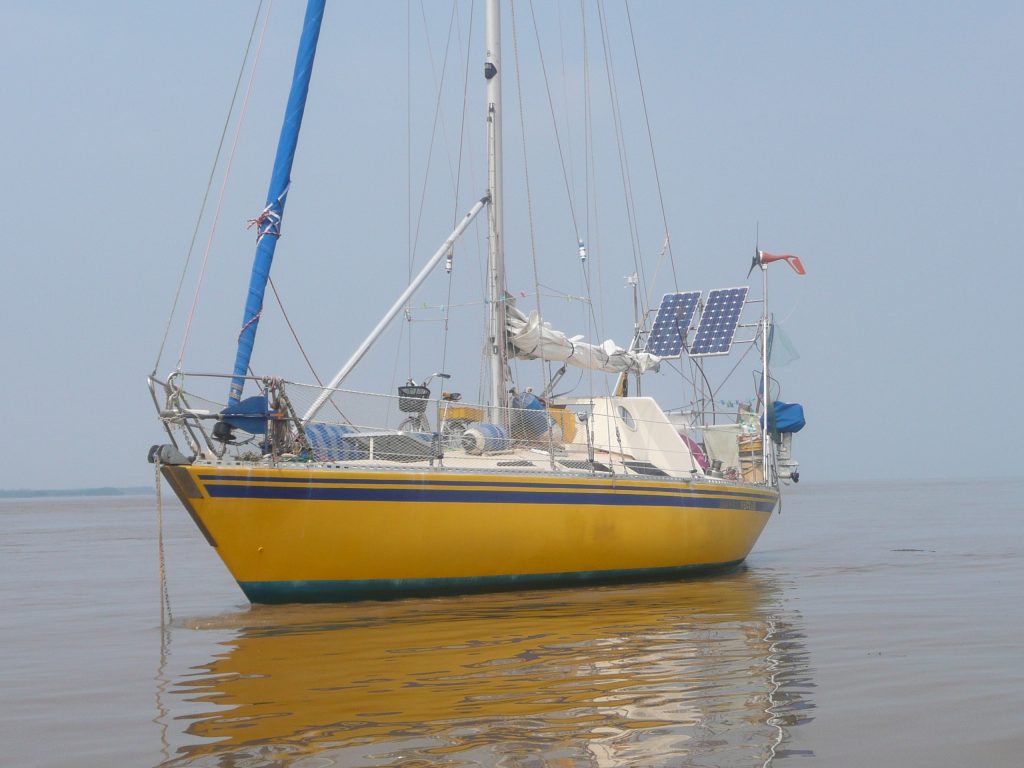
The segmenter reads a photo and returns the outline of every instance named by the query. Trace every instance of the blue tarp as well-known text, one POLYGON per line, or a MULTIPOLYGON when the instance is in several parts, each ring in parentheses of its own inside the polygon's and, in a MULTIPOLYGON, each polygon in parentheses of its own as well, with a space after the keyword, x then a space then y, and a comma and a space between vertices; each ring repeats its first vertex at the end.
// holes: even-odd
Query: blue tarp
POLYGON ((536 439, 548 431, 554 422, 547 414, 544 403, 534 394, 525 392, 516 394, 512 397, 510 417, 510 429, 513 439, 536 439))
POLYGON ((267 394, 261 394, 244 399, 237 403, 230 405, 221 411, 224 421, 236 428, 252 434, 265 434, 267 430, 267 423, 269 418, 278 418, 277 414, 269 413, 267 394))
POLYGON ((771 430, 781 433, 794 433, 800 431, 806 424, 802 405, 798 403, 787 403, 780 401, 775 401, 769 416, 769 426, 771 430))
POLYGON ((306 437, 313 454, 312 459, 319 461, 339 461, 360 460, 369 458, 369 451, 356 439, 357 431, 354 427, 319 423, 307 424, 305 430, 306 437))

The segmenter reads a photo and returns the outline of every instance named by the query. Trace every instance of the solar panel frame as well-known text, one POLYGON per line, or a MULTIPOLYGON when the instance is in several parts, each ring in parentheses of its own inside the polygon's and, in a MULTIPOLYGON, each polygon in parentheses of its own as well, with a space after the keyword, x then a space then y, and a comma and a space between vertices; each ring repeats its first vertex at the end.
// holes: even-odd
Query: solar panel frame
POLYGON ((701 290, 677 293, 668 293, 664 295, 646 344, 646 351, 660 357, 674 357, 680 355, 702 293, 701 290))
POLYGON ((737 287, 711 290, 708 295, 708 300, 703 310, 694 341, 689 350, 690 356, 708 356, 729 354, 743 309, 745 305, 749 287, 737 287))

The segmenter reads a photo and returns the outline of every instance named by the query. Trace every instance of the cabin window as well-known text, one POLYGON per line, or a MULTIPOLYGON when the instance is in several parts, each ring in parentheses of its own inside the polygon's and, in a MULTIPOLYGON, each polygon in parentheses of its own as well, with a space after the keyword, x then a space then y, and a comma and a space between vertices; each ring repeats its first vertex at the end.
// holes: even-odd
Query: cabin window
POLYGON ((620 405, 618 408, 618 413, 620 418, 627 428, 633 431, 636 431, 636 422, 631 413, 627 410, 625 406, 620 405))

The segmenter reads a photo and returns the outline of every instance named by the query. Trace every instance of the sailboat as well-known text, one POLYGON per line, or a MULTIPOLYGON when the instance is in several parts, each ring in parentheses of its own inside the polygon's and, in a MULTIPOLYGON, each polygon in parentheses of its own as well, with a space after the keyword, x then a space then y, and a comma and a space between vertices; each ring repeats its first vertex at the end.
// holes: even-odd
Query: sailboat
POLYGON ((639 312, 630 344, 590 343, 556 329, 537 312, 519 309, 506 288, 504 261, 500 7, 497 0, 485 3, 487 188, 327 385, 313 386, 250 373, 250 360, 290 184, 291 171, 326 1, 309 0, 265 210, 256 218, 257 246, 233 372, 220 376, 175 371, 149 377, 150 391, 169 442, 153 446, 148 455, 249 600, 255 603, 324 602, 675 578, 732 568, 744 561, 780 500, 780 484, 800 479, 790 440, 804 423, 801 406, 775 400, 768 368, 772 324, 767 305, 767 266, 781 259, 802 273, 800 259, 757 251, 753 265, 763 276, 761 302, 748 301, 749 287, 667 293, 656 311, 639 312), (447 382, 447 372, 377 395, 344 388, 346 380, 419 288, 481 213, 487 221, 486 320, 481 403, 468 403, 456 393, 431 390, 434 380, 447 382), (717 408, 668 413, 651 397, 638 394, 641 377, 673 358, 700 369, 706 359, 730 353, 743 328, 760 354, 755 401, 726 419, 717 408), (540 358, 559 368, 538 392, 514 378, 511 360, 540 358), (553 391, 569 365, 614 381, 604 392, 553 391), (757 322, 741 324, 745 309, 760 304, 757 322), (196 391, 222 385, 221 401, 196 391))

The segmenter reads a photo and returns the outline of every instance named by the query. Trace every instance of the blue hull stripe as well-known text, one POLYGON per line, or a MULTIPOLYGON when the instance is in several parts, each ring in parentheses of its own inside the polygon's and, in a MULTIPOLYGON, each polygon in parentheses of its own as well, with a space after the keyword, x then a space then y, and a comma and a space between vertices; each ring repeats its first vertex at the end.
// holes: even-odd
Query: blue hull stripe
POLYGON ((755 490, 736 490, 713 487, 700 489, 680 488, 678 484, 669 482, 656 485, 642 485, 631 483, 617 483, 612 479, 604 483, 580 482, 534 482, 478 480, 430 480, 423 478, 406 478, 402 477, 386 478, 371 477, 354 479, 334 477, 314 477, 310 475, 302 475, 294 477, 269 477, 257 475, 238 474, 234 475, 198 475, 205 482, 217 482, 302 483, 313 485, 333 484, 360 485, 407 485, 474 486, 485 485, 489 487, 564 489, 579 490, 608 490, 613 488, 623 490, 646 490, 650 492, 682 492, 694 494, 721 494, 748 499, 763 500, 768 493, 755 490))
POLYGON ((477 490, 448 490, 417 486, 410 488, 376 488, 342 487, 236 485, 209 483, 204 487, 210 496, 216 498, 239 498, 326 501, 413 502, 492 504, 542 504, 620 506, 681 506, 705 508, 740 508, 769 513, 775 508, 775 499, 757 501, 724 497, 708 497, 689 492, 668 492, 660 495, 623 492, 610 488, 603 489, 606 493, 582 493, 567 491, 530 490, 517 492, 513 489, 499 491, 477 490))
POLYGON ((585 490, 631 492, 727 495, 734 498, 762 501, 775 494, 769 491, 746 491, 711 487, 702 489, 682 488, 677 484, 645 485, 623 484, 614 482, 601 484, 585 483, 533 482, 518 482, 479 480, 414 479, 394 478, 381 479, 377 478, 355 479, 311 477, 307 475, 292 478, 239 475, 199 475, 199 479, 207 483, 229 482, 268 485, 287 483, 291 485, 303 484, 310 485, 360 486, 377 485, 440 488, 476 487, 484 486, 514 490, 559 490, 571 492, 585 490))
POLYGON ((339 602, 365 600, 384 600, 401 598, 574 586, 586 584, 652 581, 717 573, 735 568, 742 563, 741 559, 732 562, 641 569, 535 574, 410 579, 238 582, 245 595, 252 603, 275 604, 298 602, 339 602))

